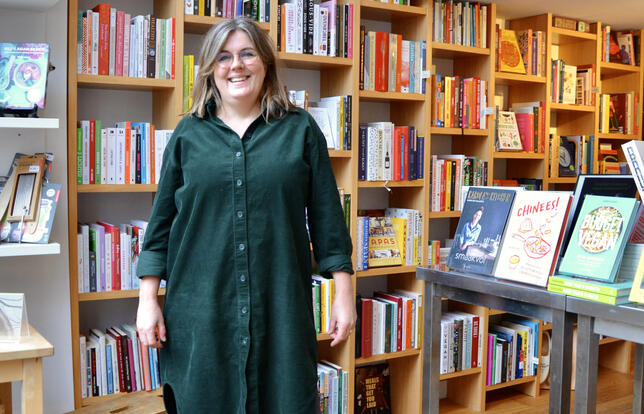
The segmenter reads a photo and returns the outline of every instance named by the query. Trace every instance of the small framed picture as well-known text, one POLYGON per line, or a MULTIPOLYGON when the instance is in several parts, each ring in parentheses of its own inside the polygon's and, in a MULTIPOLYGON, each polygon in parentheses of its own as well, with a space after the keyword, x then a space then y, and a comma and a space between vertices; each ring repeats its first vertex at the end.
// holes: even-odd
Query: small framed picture
POLYGON ((41 186, 45 161, 43 153, 31 156, 22 156, 18 161, 15 171, 16 175, 8 210, 7 221, 12 222, 24 220, 25 221, 34 221, 37 216, 40 198, 41 186))

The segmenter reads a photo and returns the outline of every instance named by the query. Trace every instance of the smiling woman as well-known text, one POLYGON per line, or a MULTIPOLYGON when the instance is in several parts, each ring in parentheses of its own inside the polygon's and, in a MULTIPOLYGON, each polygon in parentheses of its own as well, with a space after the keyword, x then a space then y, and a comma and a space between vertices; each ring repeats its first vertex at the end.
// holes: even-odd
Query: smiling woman
POLYGON ((142 278, 137 323, 142 344, 161 347, 160 369, 167 412, 267 413, 271 412, 312 413, 317 399, 317 344, 312 308, 310 243, 321 275, 335 278, 335 295, 330 324, 331 347, 347 339, 356 322, 351 276, 351 242, 344 219, 324 137, 311 115, 290 105, 277 74, 271 41, 250 19, 237 18, 221 22, 206 35, 199 60, 200 67, 193 93, 193 105, 176 128, 164 154, 163 168, 136 273, 142 278), (167 280, 166 297, 162 312, 156 295, 161 277, 167 280))

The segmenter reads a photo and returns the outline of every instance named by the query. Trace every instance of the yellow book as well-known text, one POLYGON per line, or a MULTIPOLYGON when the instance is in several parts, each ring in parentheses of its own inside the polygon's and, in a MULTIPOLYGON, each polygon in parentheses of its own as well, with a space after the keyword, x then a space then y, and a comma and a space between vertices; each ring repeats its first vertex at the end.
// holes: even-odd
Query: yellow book
POLYGON ((407 224, 407 220, 403 218, 397 217, 391 217, 392 222, 396 240, 401 257, 401 262, 406 264, 406 246, 407 224))
POLYGON ((499 42, 499 46, 498 57, 500 65, 500 71, 523 74, 526 74, 515 31, 506 29, 501 29, 501 38, 499 42))
POLYGON ((189 103, 190 99, 189 97, 190 93, 189 77, 190 63, 189 65, 190 60, 188 55, 184 55, 183 58, 183 111, 185 112, 190 109, 189 103))
POLYGON ((188 103, 190 109, 191 108, 193 103, 192 93, 194 84, 194 55, 188 55, 189 59, 188 71, 189 83, 189 99, 188 103))
POLYGON ((198 15, 200 16, 204 16, 205 14, 205 0, 198 0, 198 15))
POLYGON ((644 286, 642 285, 644 272, 644 253, 640 257, 638 264, 633 282, 629 296, 629 301, 640 303, 644 303, 644 286))
POLYGON ((402 265, 400 252, 397 244, 392 222, 390 217, 370 217, 369 222, 369 249, 368 266, 370 267, 402 265))

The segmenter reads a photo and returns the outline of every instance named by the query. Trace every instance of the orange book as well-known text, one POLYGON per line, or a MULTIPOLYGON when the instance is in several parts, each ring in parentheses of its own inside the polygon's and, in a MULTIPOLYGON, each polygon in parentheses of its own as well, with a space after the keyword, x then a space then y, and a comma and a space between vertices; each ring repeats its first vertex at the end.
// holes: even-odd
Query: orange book
POLYGON ((405 349, 411 349, 411 345, 412 323, 412 300, 406 297, 405 302, 405 309, 406 327, 407 327, 406 331, 406 335, 405 342, 406 346, 405 349))
MULTIPOLYGON (((149 358, 148 347, 143 345, 139 340, 141 355, 141 366, 143 371, 142 375, 144 386, 146 391, 152 391, 151 382, 150 371, 149 358)), ((137 331, 137 337, 139 336, 137 331)))
POLYGON ((92 9, 95 12, 99 13, 99 42, 98 53, 99 57, 98 62, 98 75, 108 75, 109 73, 110 26, 110 4, 100 3, 92 9))
POLYGON ((286 16, 286 12, 284 4, 280 5, 281 10, 280 29, 280 51, 285 51, 286 49, 286 40, 285 36, 286 30, 285 24, 286 16))
POLYGON ((401 73, 402 75, 402 35, 397 35, 396 48, 397 48, 396 55, 396 92, 401 92, 402 80, 401 73))
POLYGON ((376 32, 375 35, 376 42, 375 65, 375 91, 387 92, 388 88, 388 83, 389 39, 389 33, 383 32, 376 32))

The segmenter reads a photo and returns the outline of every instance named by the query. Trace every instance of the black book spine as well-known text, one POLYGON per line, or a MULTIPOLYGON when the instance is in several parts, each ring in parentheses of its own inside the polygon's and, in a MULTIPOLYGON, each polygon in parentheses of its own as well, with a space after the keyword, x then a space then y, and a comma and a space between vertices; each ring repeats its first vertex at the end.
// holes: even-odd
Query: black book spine
POLYGON ((149 19, 149 36, 148 43, 147 66, 147 78, 155 78, 155 71, 156 49, 156 17, 151 15, 149 19))

